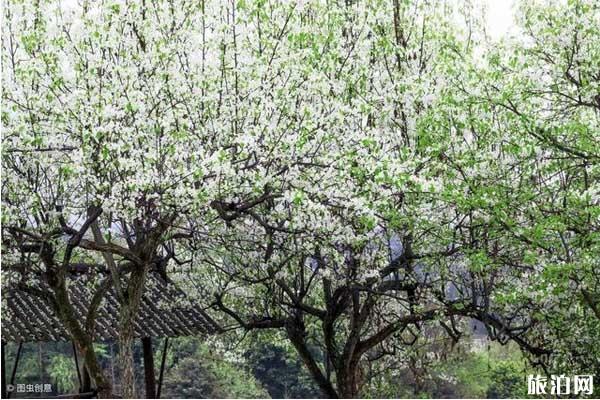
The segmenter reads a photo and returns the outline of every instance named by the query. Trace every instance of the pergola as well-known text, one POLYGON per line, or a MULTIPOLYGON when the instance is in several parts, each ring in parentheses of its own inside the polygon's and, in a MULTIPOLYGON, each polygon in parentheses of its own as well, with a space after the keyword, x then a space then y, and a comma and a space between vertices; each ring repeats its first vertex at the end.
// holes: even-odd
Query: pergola
MULTIPOLYGON (((142 341, 146 398, 160 398, 165 361, 169 338, 185 336, 205 336, 218 333, 221 329, 204 311, 172 283, 168 282, 156 272, 151 272, 148 277, 138 316, 135 322, 135 337, 142 341), (164 343, 158 380, 156 382, 152 345, 152 338, 164 338, 164 343)), ((7 392, 7 384, 14 385, 23 343, 30 342, 48 342, 71 341, 70 337, 50 306, 44 299, 19 289, 14 288, 3 291, 3 297, 6 301, 2 314, 2 398, 7 398, 12 394, 7 392), (5 354, 5 344, 9 342, 16 342, 18 346, 14 363, 9 380, 6 375, 5 354)), ((70 273, 68 285, 69 296, 75 307, 79 318, 84 319, 100 273, 95 269, 79 268, 70 273)), ((113 289, 107 292, 98 312, 94 341, 99 342, 114 340, 118 338, 117 326, 119 305, 113 289)), ((80 389, 74 397, 94 397, 96 393, 92 387, 85 366, 80 369, 76 349, 72 346, 80 389)), ((50 290, 41 283, 39 287, 43 290, 50 290)))

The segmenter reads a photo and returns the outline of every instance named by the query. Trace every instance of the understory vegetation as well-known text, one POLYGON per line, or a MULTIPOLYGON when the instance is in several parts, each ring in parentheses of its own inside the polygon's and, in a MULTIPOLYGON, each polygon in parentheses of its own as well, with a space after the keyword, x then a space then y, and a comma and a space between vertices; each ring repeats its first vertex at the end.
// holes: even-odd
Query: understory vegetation
MULTIPOLYGON (((210 348, 202 339, 181 338, 171 342, 167 358, 161 396, 167 398, 320 398, 320 391, 292 350, 272 343, 253 340, 243 346, 248 349, 236 360, 210 348)), ((484 341, 470 348, 456 349, 441 359, 433 362, 424 360, 419 369, 405 368, 391 371, 374 379, 372 385, 360 395, 365 398, 527 398, 525 375, 533 372, 516 346, 504 347, 484 341)), ((79 386, 75 364, 70 343, 46 343, 42 344, 26 344, 22 351, 15 383, 22 384, 51 383, 53 391, 49 395, 77 393, 79 386)), ((120 371, 109 351, 116 351, 116 346, 111 343, 96 346, 103 367, 118 383, 120 371)), ((7 346, 7 367, 12 368, 17 346, 7 346)), ((141 347, 136 345, 135 350, 137 370, 141 370, 141 347)), ((143 397, 143 383, 140 377, 136 383, 139 397, 143 397)), ((160 359, 162 350, 156 350, 156 359, 160 359)), ((23 394, 13 393, 13 398, 21 398, 23 394)))

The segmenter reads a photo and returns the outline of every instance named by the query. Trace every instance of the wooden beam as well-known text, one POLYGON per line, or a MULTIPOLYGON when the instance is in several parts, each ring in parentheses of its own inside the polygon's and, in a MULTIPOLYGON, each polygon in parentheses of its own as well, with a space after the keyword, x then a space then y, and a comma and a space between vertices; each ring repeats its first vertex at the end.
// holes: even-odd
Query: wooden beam
MULTIPOLYGON (((10 385, 14 387, 14 383, 19 362, 23 344, 22 340, 21 342, 20 340, 16 355, 15 361, 12 372, 10 381, 10 385)), ((7 393, 6 398, 10 398, 12 392, 8 392, 10 393, 7 393)))
MULTIPOLYGON (((40 384, 42 384, 46 381, 45 378, 45 368, 44 363, 43 346, 43 342, 38 342, 38 358, 39 376, 39 380, 40 384)), ((42 397, 42 393, 40 393, 40 397, 42 397)))
POLYGON ((156 397, 158 400, 160 398, 162 386, 164 370, 165 363, 166 359, 166 355, 168 347, 168 337, 165 338, 165 339, 160 369, 158 386, 157 390, 156 397))
POLYGON ((152 341, 150 337, 144 337, 141 339, 142 343, 143 352, 144 372, 145 376, 146 396, 147 399, 152 399, 156 398, 156 388, 155 373, 153 353, 152 346, 152 341))
POLYGON ((3 398, 7 398, 7 388, 6 371, 5 350, 5 346, 6 344, 3 340, 1 343, 1 370, 2 380, 1 397, 3 398))

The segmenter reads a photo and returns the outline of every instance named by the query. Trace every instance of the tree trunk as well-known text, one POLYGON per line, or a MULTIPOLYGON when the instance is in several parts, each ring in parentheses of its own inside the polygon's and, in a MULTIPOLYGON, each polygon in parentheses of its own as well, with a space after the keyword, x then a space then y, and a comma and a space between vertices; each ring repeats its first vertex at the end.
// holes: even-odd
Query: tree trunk
POLYGON ((341 398, 357 398, 359 395, 359 389, 360 385, 359 378, 359 368, 358 363, 353 363, 350 368, 342 371, 338 371, 336 375, 337 379, 337 384, 338 392, 341 398))
POLYGON ((130 328, 122 328, 120 329, 119 348, 119 356, 122 370, 121 371, 121 395, 123 399, 136 398, 135 377, 134 370, 133 347, 133 332, 130 333, 123 330, 130 328))
POLYGON ((119 345, 120 359, 122 370, 121 380, 122 398, 136 398, 136 396, 133 349, 134 339, 134 323, 137 316, 140 305, 147 273, 147 267, 132 271, 127 289, 127 295, 123 305, 122 303, 119 318, 119 345))
POLYGON ((92 390, 91 379, 89 372, 87 367, 83 366, 82 371, 82 385, 81 392, 86 393, 86 392, 90 392, 92 390))
POLYGON ((84 363, 87 367, 90 375, 94 381, 98 394, 98 398, 112 398, 112 388, 105 376, 96 356, 93 346, 93 338, 84 330, 80 324, 75 311, 69 299, 64 279, 61 279, 52 286, 55 294, 57 315, 71 336, 77 348, 84 358, 84 363))
POLYGON ((297 321, 288 321, 286 325, 286 330, 289 340, 295 348, 307 369, 320 388, 326 398, 338 398, 340 397, 328 379, 322 372, 306 345, 304 338, 304 334, 305 334, 303 325, 297 321))
POLYGON ((90 377, 94 380, 96 389, 98 392, 98 398, 113 398, 111 385, 108 382, 101 367, 98 362, 92 343, 86 346, 81 346, 77 339, 74 339, 76 345, 83 356, 85 361, 85 365, 88 365, 88 370, 90 377))
POLYGON ((360 356, 355 353, 345 354, 346 358, 342 359, 339 367, 336 371, 337 384, 338 392, 342 398, 355 398, 359 397, 360 388, 362 383, 362 372, 360 368, 360 356))

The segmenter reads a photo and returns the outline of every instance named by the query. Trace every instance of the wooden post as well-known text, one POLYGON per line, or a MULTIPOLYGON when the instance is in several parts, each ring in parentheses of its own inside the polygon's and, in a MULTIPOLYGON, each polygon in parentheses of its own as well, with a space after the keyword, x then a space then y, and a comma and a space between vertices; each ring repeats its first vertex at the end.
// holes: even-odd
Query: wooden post
POLYGON ((140 340, 142 341, 143 353, 144 370, 145 378, 146 394, 146 398, 151 399, 156 398, 156 389, 155 374, 153 353, 152 346, 152 341, 150 337, 144 337, 140 340))
MULTIPOLYGON (((19 362, 23 344, 22 340, 21 342, 20 340, 16 355, 15 361, 11 375, 10 384, 10 385, 14 385, 14 383, 19 362)), ((6 394, 6 398, 10 398, 12 392, 6 394)))
MULTIPOLYGON (((43 357, 43 346, 42 342, 38 342, 38 350, 39 382, 40 384, 44 384, 45 380, 44 368, 43 357)), ((44 396, 43 392, 40 391, 39 397, 43 397, 44 396)))
POLYGON ((168 347, 168 337, 165 338, 165 339, 160 369, 158 386, 157 391, 156 398, 160 398, 162 386, 164 372, 164 368, 166 359, 166 355, 168 347))
POLYGON ((3 398, 7 398, 7 392, 6 388, 7 384, 6 377, 6 373, 5 352, 5 343, 3 340, 1 343, 1 368, 2 382, 1 397, 3 398))

